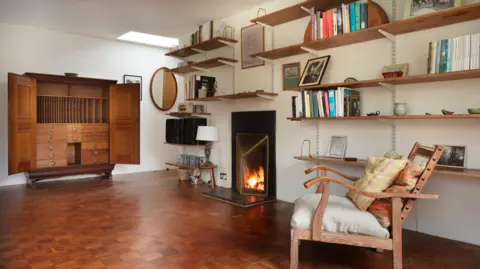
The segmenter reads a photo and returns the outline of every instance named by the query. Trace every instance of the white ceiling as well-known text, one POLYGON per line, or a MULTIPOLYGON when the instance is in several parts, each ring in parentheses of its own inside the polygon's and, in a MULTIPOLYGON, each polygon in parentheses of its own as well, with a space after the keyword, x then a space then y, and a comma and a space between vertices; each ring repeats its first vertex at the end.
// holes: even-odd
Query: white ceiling
POLYGON ((193 32, 196 27, 210 20, 224 18, 269 1, 267 0, 130 0, 0 0, 0 22, 33 26, 71 33, 114 39, 129 31, 134 31, 171 37, 178 37, 193 32))

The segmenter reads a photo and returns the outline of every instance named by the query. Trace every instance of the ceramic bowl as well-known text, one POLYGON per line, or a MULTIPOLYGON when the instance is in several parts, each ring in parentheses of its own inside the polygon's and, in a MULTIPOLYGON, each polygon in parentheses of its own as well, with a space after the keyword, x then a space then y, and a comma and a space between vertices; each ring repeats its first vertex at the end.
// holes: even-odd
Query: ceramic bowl
POLYGON ((480 108, 469 108, 468 111, 469 114, 480 114, 480 108))

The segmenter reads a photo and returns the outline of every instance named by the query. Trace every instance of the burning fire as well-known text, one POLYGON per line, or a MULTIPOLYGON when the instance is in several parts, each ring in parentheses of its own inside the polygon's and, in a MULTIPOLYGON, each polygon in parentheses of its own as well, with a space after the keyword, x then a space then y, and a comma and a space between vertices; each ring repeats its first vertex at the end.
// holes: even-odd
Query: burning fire
POLYGON ((264 191, 265 189, 264 167, 260 166, 255 169, 251 169, 247 167, 245 168, 244 183, 245 187, 248 188, 260 191, 264 191))

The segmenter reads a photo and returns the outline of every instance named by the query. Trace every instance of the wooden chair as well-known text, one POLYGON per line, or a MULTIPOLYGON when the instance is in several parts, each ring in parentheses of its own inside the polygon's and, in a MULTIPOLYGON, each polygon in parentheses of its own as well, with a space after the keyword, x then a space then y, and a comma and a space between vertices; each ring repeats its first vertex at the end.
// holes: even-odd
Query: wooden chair
POLYGON ((347 176, 333 169, 326 166, 315 166, 305 171, 306 175, 317 170, 321 170, 321 176, 309 180, 304 183, 305 188, 309 188, 318 183, 320 183, 316 193, 322 193, 320 201, 314 215, 312 222, 312 229, 304 229, 292 228, 291 233, 291 269, 298 269, 298 257, 300 240, 306 240, 371 248, 381 251, 386 250, 393 250, 393 269, 402 269, 402 225, 411 210, 416 199, 438 199, 437 195, 420 194, 421 191, 431 174, 442 154, 444 149, 443 144, 433 148, 424 146, 417 142, 407 158, 412 161, 418 156, 428 159, 426 167, 412 192, 408 193, 374 192, 367 192, 345 183, 343 181, 333 178, 327 176, 327 171, 335 173, 349 180, 354 181, 360 179, 358 178, 347 176), (326 232, 322 230, 322 220, 329 201, 330 193, 329 183, 335 183, 357 192, 363 195, 375 198, 392 198, 392 215, 391 238, 384 238, 354 234, 326 232), (405 203, 401 201, 406 198, 405 203))

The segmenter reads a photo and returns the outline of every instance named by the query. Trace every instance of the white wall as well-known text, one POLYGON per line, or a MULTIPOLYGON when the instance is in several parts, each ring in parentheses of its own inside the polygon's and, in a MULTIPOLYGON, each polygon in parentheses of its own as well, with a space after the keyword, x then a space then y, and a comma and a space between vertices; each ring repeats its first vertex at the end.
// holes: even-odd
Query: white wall
MULTIPOLYGON (((304 189, 302 183, 309 178, 302 172, 313 164, 294 160, 293 156, 300 155, 300 147, 304 139, 316 140, 316 130, 319 129, 319 152, 324 155, 331 135, 343 135, 348 137, 347 156, 366 158, 370 156, 381 156, 392 148, 392 128, 388 125, 375 121, 292 122, 285 119, 291 115, 291 97, 294 93, 281 91, 281 67, 283 63, 301 62, 302 69, 307 60, 315 56, 305 54, 275 61, 273 73, 273 90, 271 84, 272 65, 242 70, 239 63, 235 69, 235 92, 262 89, 276 92, 280 95, 274 101, 251 99, 208 103, 209 112, 212 112, 211 123, 219 128, 220 141, 214 145, 212 160, 219 165, 218 173, 225 172, 228 176, 227 181, 217 181, 220 186, 231 187, 231 111, 277 110, 277 195, 280 200, 292 202, 305 193, 315 191, 304 189)), ((477 231, 480 223, 476 200, 480 189, 480 183, 475 179, 434 175, 425 189, 425 193, 435 193, 440 195, 440 199, 435 201, 420 201, 404 226, 409 229, 480 245, 480 235, 477 231)), ((416 141, 428 144, 439 143, 467 146, 467 168, 480 168, 480 145, 478 141, 479 120, 438 120, 434 121, 414 120, 397 122, 397 150, 407 154, 416 141)), ((479 107, 478 79, 459 81, 420 84, 397 87, 397 99, 407 101, 410 114, 422 114, 426 112, 437 114, 444 108, 460 113, 467 113, 467 107, 479 107)), ((340 82, 349 76, 360 80, 381 78, 381 67, 391 64, 391 43, 387 38, 323 51, 321 55, 331 55, 331 59, 322 83, 340 82)), ((425 74, 429 41, 478 32, 480 20, 468 22, 404 35, 397 37, 397 63, 410 63, 410 75, 425 74)), ((306 18, 275 27, 273 45, 271 29, 266 29, 266 50, 301 43, 308 20, 306 18)), ((387 90, 379 87, 362 90, 362 114, 378 110, 384 115, 392 115, 392 94, 387 90)), ((226 19, 229 24, 235 27, 235 39, 240 40, 241 28, 250 25, 250 19, 256 17, 258 7, 226 19)), ((260 6, 270 12, 289 6, 299 1, 279 0, 260 6)), ((334 167, 353 175, 362 176, 363 169, 341 166, 334 167)), ((378 0, 389 14, 392 9, 390 0, 378 0)), ((228 83, 218 83, 222 93, 231 93, 228 83)), ((403 11, 403 1, 397 1, 399 18, 403 11)), ((337 194, 345 193, 344 189, 334 186, 333 191, 337 194)), ((240 42, 235 48, 235 55, 240 59, 240 42)), ((210 53, 209 57, 215 57, 215 53, 210 53)))
MULTIPOLYGON (((143 77, 141 109, 141 165, 117 165, 114 174, 159 170, 165 169, 165 161, 174 161, 179 149, 164 144, 165 130, 165 112, 160 111, 155 108, 150 98, 149 89, 150 80, 155 70, 163 66, 174 68, 179 60, 164 56, 167 50, 133 44, 57 32, 29 27, 0 24, 0 105, 1 109, 0 118, 0 153, 0 185, 21 184, 25 183, 25 177, 21 174, 7 176, 8 171, 7 104, 7 72, 21 74, 28 72, 55 74, 62 74, 66 72, 75 72, 84 77, 91 77, 111 79, 117 80, 123 84, 123 74, 138 75, 143 77)), ((183 79, 177 77, 179 86, 179 100, 183 100, 183 79)))

